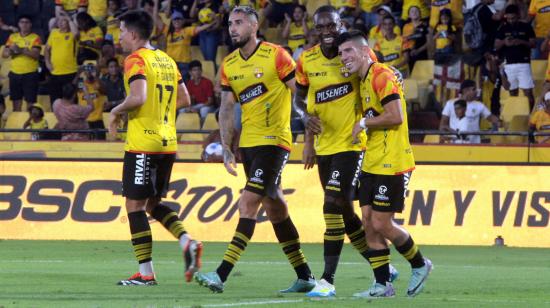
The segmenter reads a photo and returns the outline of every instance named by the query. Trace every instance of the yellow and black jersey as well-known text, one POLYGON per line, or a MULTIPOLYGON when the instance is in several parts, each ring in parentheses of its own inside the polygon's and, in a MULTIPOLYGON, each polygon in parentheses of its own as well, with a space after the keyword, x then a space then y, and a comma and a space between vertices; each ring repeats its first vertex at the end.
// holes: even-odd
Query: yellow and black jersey
MULTIPOLYGON (((13 33, 9 36, 4 48, 8 48, 16 44, 19 48, 24 49, 41 48, 42 44, 40 37, 34 33, 30 33, 24 37, 19 33, 13 33)), ((38 60, 36 60, 24 54, 20 54, 16 56, 12 56, 11 67, 10 71, 16 74, 25 74, 29 73, 36 72, 39 66, 38 60)))
POLYGON ((390 40, 387 39, 383 36, 377 40, 373 48, 374 50, 378 52, 382 55, 382 59, 378 59, 382 62, 386 64, 394 67, 400 70, 408 71, 408 64, 405 64, 400 67, 397 66, 397 64, 402 63, 404 56, 404 52, 406 52, 406 43, 400 35, 397 35, 394 39, 390 40))
POLYGON ((125 150, 130 152, 151 153, 175 153, 177 149, 177 140, 175 127, 177 92, 178 84, 183 82, 175 62, 162 50, 142 48, 127 56, 124 63, 124 77, 126 93, 130 93, 130 84, 137 79, 145 79, 147 83, 147 98, 145 104, 136 109, 129 112, 128 129, 125 150))
POLYGON ((301 22, 298 26, 294 21, 290 25, 290 30, 287 45, 294 51, 300 46, 304 45, 306 42, 306 36, 301 22))
POLYGON ((308 113, 318 116, 322 123, 323 131, 315 137, 315 147, 317 155, 329 155, 347 151, 361 151, 365 144, 365 136, 363 132, 360 137, 361 143, 353 144, 352 132, 354 124, 360 120, 362 113, 359 94, 359 80, 356 74, 350 74, 337 56, 329 60, 323 53, 319 44, 302 53, 297 64, 296 75, 297 87, 308 87, 307 105, 308 113))
POLYGON ((261 42, 247 59, 243 58, 238 48, 224 59, 221 69, 221 83, 223 91, 232 91, 237 101, 241 104, 242 112, 241 120, 242 124, 242 130, 240 140, 240 147, 251 147, 265 145, 275 145, 290 150, 292 140, 290 126, 291 104, 291 92, 285 83, 294 78, 295 70, 295 63, 287 51, 280 46, 266 42, 261 42))
POLYGON ((366 76, 361 82, 361 99, 363 104, 364 116, 369 119, 384 113, 384 105, 396 99, 400 100, 403 116, 403 120, 402 124, 387 128, 372 128, 368 130, 367 137, 367 148, 365 157, 363 163, 362 170, 369 173, 384 175, 392 175, 401 174, 413 170, 415 166, 414 159, 408 136, 408 126, 406 110, 406 104, 403 92, 403 81, 400 73, 393 68, 384 64, 375 62, 370 66, 366 76))

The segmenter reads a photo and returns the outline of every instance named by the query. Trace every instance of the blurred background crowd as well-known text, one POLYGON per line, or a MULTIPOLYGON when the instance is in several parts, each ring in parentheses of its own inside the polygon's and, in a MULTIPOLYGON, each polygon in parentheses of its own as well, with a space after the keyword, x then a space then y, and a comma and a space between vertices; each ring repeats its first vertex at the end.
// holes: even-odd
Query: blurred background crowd
MULTIPOLYGON (((211 130, 217 128, 215 114, 218 110, 220 88, 217 73, 224 57, 233 50, 227 31, 227 15, 236 4, 254 6, 260 14, 260 38, 283 45, 296 60, 304 49, 318 44, 319 29, 315 28, 312 16, 318 7, 329 4, 337 8, 347 29, 363 30, 379 60, 397 68, 403 75, 411 129, 438 129, 456 133, 447 137, 412 136, 414 142, 493 143, 528 141, 524 137, 480 136, 459 134, 479 130, 550 131, 550 67, 548 63, 550 44, 550 0, 240 0, 0 0, 0 76, 1 94, 0 99, 1 127, 14 128, 102 129, 107 112, 122 101, 125 95, 122 73, 125 55, 119 43, 120 30, 118 16, 128 10, 142 9, 150 13, 156 22, 151 43, 168 53, 177 63, 191 95, 192 105, 179 111, 177 129, 211 130)), ((93 134, 71 133, 61 135, 34 133, 32 139, 101 140, 107 137, 99 131, 93 134)), ((540 137, 531 142, 546 143, 548 138, 540 137)), ((300 131, 299 120, 295 119, 293 128, 300 131)))

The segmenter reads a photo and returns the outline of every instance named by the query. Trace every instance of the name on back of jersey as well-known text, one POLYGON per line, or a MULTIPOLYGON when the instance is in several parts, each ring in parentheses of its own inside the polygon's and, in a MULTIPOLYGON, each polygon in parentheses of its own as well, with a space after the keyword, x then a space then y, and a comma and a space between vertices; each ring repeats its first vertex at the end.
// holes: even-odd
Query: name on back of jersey
POLYGON ((327 103, 335 100, 345 96, 353 91, 353 87, 351 82, 347 82, 339 84, 329 86, 316 91, 315 96, 315 102, 318 104, 327 103))

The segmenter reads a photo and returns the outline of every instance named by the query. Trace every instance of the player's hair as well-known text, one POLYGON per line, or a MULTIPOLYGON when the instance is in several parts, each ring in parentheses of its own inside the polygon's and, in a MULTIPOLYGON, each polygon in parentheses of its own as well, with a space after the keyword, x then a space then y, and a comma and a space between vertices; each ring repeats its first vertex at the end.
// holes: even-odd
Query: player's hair
POLYGON ((136 32, 140 39, 147 40, 149 39, 153 31, 153 20, 151 16, 147 12, 139 10, 133 10, 126 13, 119 17, 120 21, 124 23, 126 28, 136 32))
POLYGON ((315 16, 321 13, 326 13, 337 14, 339 17, 339 14, 335 7, 334 7, 330 5, 324 5, 320 7, 315 11, 315 12, 313 16, 315 16))
POLYGON ((338 46, 348 41, 353 41, 358 43, 363 46, 368 46, 368 42, 367 37, 364 33, 358 30, 350 30, 352 31, 341 33, 337 39, 337 44, 338 46))
POLYGON ((231 13, 241 13, 246 15, 253 20, 257 22, 259 19, 259 17, 257 11, 253 8, 249 6, 241 5, 237 6, 236 6, 232 9, 231 13))
POLYGON ((461 108, 466 108, 467 104, 465 100, 463 100, 459 99, 461 100, 456 100, 454 103, 455 108, 457 106, 463 107, 461 108))

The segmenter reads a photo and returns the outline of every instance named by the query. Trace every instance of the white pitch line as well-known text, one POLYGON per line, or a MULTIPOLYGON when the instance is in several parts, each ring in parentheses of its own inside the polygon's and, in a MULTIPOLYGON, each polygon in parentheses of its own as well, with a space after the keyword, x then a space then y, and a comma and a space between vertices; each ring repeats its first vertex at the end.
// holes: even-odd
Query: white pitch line
POLYGON ((260 305, 268 305, 281 304, 296 303, 300 303, 305 301, 302 299, 300 300, 267 300, 263 301, 245 302, 230 303, 220 304, 210 304, 200 305, 203 307, 229 307, 239 306, 260 305))

